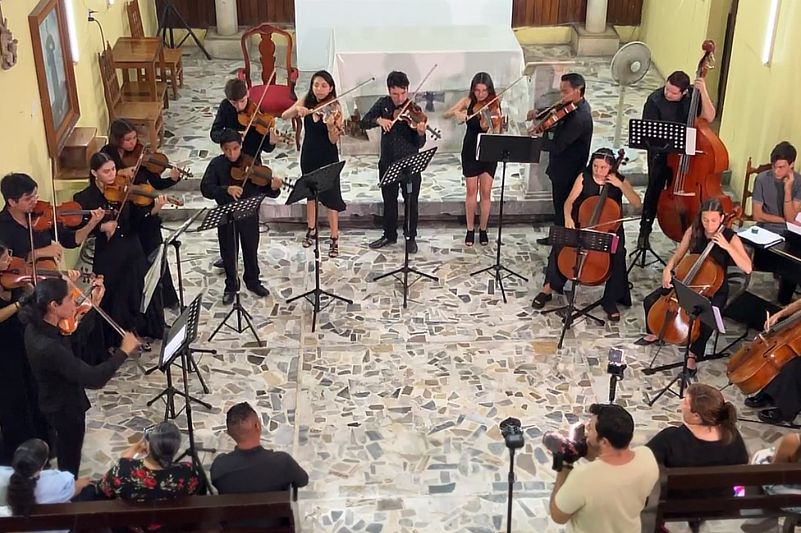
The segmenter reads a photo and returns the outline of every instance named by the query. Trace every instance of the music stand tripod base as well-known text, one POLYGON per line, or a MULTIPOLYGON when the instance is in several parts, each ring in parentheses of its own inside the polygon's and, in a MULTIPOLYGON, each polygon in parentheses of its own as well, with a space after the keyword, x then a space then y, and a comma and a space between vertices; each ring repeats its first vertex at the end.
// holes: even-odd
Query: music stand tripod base
MULTIPOLYGON (((405 227, 409 229, 410 221, 410 200, 413 188, 411 178, 412 174, 420 173, 427 167, 436 151, 437 146, 422 152, 412 154, 392 163, 381 178, 379 186, 384 187, 399 181, 406 187, 407 195, 404 204, 405 227)), ((418 279, 424 278, 436 282, 440 281, 438 277, 420 271, 409 266, 409 249, 410 231, 404 229, 404 265, 392 271, 381 274, 373 278, 373 282, 392 276, 401 281, 403 288, 403 308, 407 308, 408 296, 408 290, 411 285, 408 280, 410 274, 418 275, 418 279)))

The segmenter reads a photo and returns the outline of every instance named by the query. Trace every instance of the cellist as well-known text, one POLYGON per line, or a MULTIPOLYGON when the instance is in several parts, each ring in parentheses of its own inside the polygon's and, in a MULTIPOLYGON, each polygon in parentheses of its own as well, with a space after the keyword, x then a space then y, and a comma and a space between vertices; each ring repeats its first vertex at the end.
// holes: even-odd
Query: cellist
MULTIPOLYGON (((603 184, 610 184, 608 198, 622 206, 623 196, 636 208, 640 207, 641 199, 630 183, 621 174, 610 172, 615 161, 614 151, 607 148, 601 148, 592 154, 589 165, 575 179, 563 208, 566 228, 575 228, 578 208, 585 199, 600 195, 603 184)), ((624 232, 622 225, 618 231, 619 243, 611 263, 611 274, 605 285, 602 302, 602 306, 610 321, 619 321, 621 317, 616 304, 630 305, 630 298, 625 260, 624 232)), ((553 292, 562 293, 566 280, 557 267, 558 249, 552 247, 545 273, 545 283, 540 293, 533 299, 532 306, 536 309, 542 309, 551 298, 553 292)))
MULTIPOLYGON (((724 222, 725 213, 721 202, 715 198, 704 200, 698 215, 690 228, 686 230, 675 252, 668 261, 663 271, 661 286, 646 296, 643 302, 646 320, 651 308, 657 300, 671 289, 674 269, 688 252, 692 254, 701 254, 711 240, 715 243, 708 258, 718 264, 725 273, 732 262, 748 275, 752 269, 752 263, 740 239, 732 229, 726 228, 718 231, 724 222)), ((696 374, 696 361, 703 358, 705 346, 713 330, 702 322, 698 339, 691 344, 687 367, 691 375, 696 374)), ((711 304, 722 310, 726 305, 729 289, 727 278, 718 290, 711 298, 711 304)), ((634 343, 638 345, 648 345, 657 341, 658 337, 651 331, 646 335, 634 343)))

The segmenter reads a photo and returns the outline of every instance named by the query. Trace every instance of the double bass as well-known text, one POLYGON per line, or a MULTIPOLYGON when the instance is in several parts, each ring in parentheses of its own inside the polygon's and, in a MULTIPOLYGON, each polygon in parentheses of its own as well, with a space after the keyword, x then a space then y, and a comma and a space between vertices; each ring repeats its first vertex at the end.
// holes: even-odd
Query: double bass
MULTIPOLYGON (((726 147, 711 128, 708 121, 697 116, 700 103, 700 94, 698 90, 693 90, 687 122, 687 128, 694 128, 696 133, 696 154, 692 155, 672 153, 668 155, 667 162, 672 171, 671 179, 667 188, 661 191, 657 206, 657 219, 663 232, 675 242, 679 242, 687 229, 698 214, 701 204, 709 198, 718 198, 726 213, 733 210, 733 201, 723 191, 721 186, 722 172, 728 169, 729 159, 726 147)), ((704 54, 699 62, 696 74, 696 78, 705 78, 714 59, 715 43, 708 39, 702 45, 704 54)))

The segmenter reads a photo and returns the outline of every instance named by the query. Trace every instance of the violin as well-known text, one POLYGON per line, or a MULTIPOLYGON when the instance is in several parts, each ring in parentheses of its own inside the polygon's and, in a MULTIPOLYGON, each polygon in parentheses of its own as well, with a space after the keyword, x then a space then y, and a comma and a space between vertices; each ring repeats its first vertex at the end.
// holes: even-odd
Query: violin
POLYGON ((239 124, 246 127, 250 126, 254 128, 259 134, 264 135, 268 134, 270 129, 274 129, 276 122, 276 118, 272 115, 258 110, 257 104, 249 99, 246 107, 241 111, 238 112, 237 116, 239 124))
POLYGON ((73 316, 59 321, 57 325, 62 335, 72 335, 77 329, 82 318, 92 310, 93 306, 89 299, 93 290, 102 284, 104 276, 92 274, 91 280, 91 284, 83 291, 74 286, 70 289, 70 297, 74 299, 76 306, 75 312, 73 316))
MULTIPOLYGON (((127 194, 134 204, 141 207, 146 207, 152 205, 161 194, 157 191, 149 184, 131 184, 129 179, 118 174, 112 184, 108 185, 101 185, 104 196, 109 203, 122 203, 127 194)), ((183 200, 170 196, 166 196, 167 202, 176 206, 184 206, 183 200)))
MULTIPOLYGON (((179 173, 180 177, 192 177, 193 175, 190 170, 172 165, 166 155, 160 152, 147 152, 142 159, 141 166, 153 173, 161 175, 167 169, 176 169, 179 173)), ((145 148, 141 143, 138 143, 133 150, 124 152, 121 157, 124 168, 135 167, 145 148)))
MULTIPOLYGON (((565 245, 560 251, 557 260, 558 269, 566 278, 578 281, 583 285, 594 286, 604 284, 611 274, 612 257, 610 253, 599 251, 581 250, 565 245)), ((579 207, 576 224, 577 228, 591 229, 599 232, 616 233, 620 227, 622 210, 620 205, 607 196, 612 185, 607 181, 601 188, 599 195, 586 198, 579 207)), ((617 157, 610 168, 609 174, 616 173, 620 166, 624 162, 625 154, 624 149, 619 149, 617 157)))
POLYGON ((480 126, 482 130, 495 133, 502 133, 505 125, 505 117, 502 115, 499 100, 494 100, 494 101, 480 108, 478 112, 480 126))
POLYGON ((235 183, 236 186, 243 187, 249 181, 260 187, 272 186, 272 179, 280 179, 284 186, 292 187, 292 180, 279 178, 273 175, 273 171, 269 166, 256 164, 253 158, 245 154, 241 154, 240 158, 231 168, 231 178, 235 183))
POLYGON ((578 108, 578 104, 574 102, 570 102, 564 105, 560 102, 538 114, 536 118, 537 122, 527 129, 530 136, 535 136, 540 135, 554 127, 560 121, 573 112, 578 108))
POLYGON ((419 105, 408 99, 405 104, 395 109, 393 113, 393 122, 401 121, 407 124, 412 128, 416 128, 419 123, 426 123, 426 129, 432 137, 434 139, 438 140, 442 138, 442 134, 440 130, 431 127, 428 123, 428 118, 419 105))
MULTIPOLYGON (((18 257, 12 257, 8 269, 0 272, 0 286, 8 290, 22 287, 33 284, 37 281, 48 278, 62 278, 64 273, 56 268, 55 262, 51 259, 37 259, 36 276, 34 280, 33 267, 23 259, 18 257)), ((89 274, 82 274, 82 278, 86 278, 89 274)))
MULTIPOLYGON (((75 228, 81 226, 85 215, 90 215, 92 210, 83 209, 81 205, 75 201, 70 201, 57 205, 55 208, 57 223, 69 228, 75 228)), ((36 204, 32 212, 33 224, 34 231, 44 231, 53 228, 54 217, 52 204, 39 200, 36 204)), ((104 210, 107 215, 113 215, 116 210, 110 209, 104 210)))

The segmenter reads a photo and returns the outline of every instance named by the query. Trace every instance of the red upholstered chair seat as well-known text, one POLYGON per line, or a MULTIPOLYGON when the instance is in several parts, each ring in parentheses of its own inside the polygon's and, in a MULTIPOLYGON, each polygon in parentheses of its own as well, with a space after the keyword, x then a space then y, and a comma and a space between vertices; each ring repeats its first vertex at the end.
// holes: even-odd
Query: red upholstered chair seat
POLYGON ((275 85, 269 86, 269 89, 263 100, 261 100, 263 94, 268 87, 265 85, 257 85, 250 88, 248 92, 250 100, 256 103, 262 102, 260 108, 261 112, 266 112, 272 115, 279 115, 294 104, 296 100, 295 95, 289 86, 285 85, 275 85))

